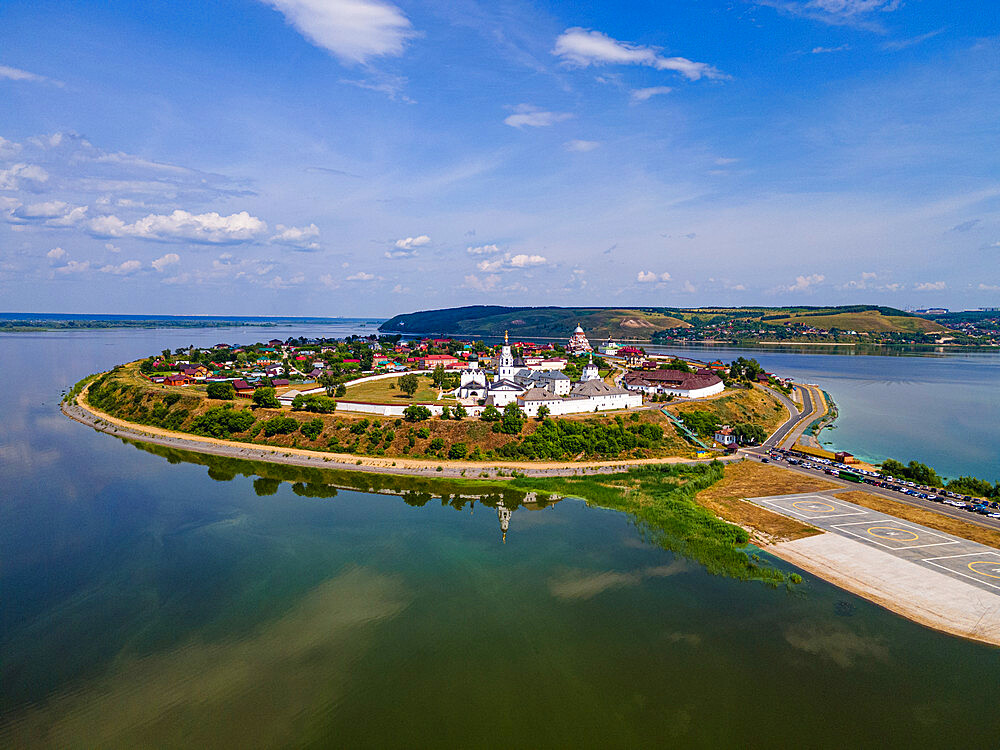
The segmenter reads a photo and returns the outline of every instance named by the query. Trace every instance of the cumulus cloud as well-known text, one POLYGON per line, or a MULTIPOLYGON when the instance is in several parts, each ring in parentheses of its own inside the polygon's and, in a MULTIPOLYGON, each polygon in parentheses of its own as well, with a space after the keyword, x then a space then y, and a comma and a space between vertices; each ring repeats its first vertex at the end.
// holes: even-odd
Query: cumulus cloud
POLYGON ((360 271, 356 273, 348 276, 346 278, 347 281, 361 281, 366 282, 374 280, 376 278, 375 275, 366 272, 360 271))
POLYGON ((674 90, 670 87, 664 86, 656 86, 652 87, 642 88, 631 91, 630 97, 633 102, 641 102, 646 101, 655 96, 669 94, 674 90))
POLYGON ((394 244, 397 249, 404 250, 409 250, 426 245, 431 241, 428 235, 422 235, 415 237, 408 237, 397 240, 394 244))
POLYGON ((521 104, 514 107, 514 113, 503 120, 506 125, 520 129, 527 127, 547 127, 559 122, 573 118, 573 114, 548 111, 544 111, 537 107, 527 104, 521 104))
POLYGON ((682 285, 681 290, 686 293, 694 293, 697 291, 696 287, 692 284, 690 280, 686 280, 682 285))
POLYGON ((780 291, 791 292, 801 292, 809 290, 812 287, 823 282, 826 276, 819 274, 811 274, 809 275, 801 275, 797 276, 795 282, 792 284, 780 287, 780 291))
POLYGON ((88 222, 88 229, 94 236, 110 238, 132 237, 140 239, 167 242, 192 242, 202 244, 236 244, 252 241, 266 231, 267 226, 264 221, 244 211, 227 216, 223 216, 215 212, 196 215, 183 210, 175 210, 169 215, 151 214, 129 225, 114 214, 98 217, 88 222))
POLYGON ((272 242, 288 246, 298 250, 307 251, 316 251, 320 249, 320 245, 315 241, 319 236, 319 229, 314 223, 304 227, 285 226, 279 223, 276 227, 277 233, 271 238, 272 242))
POLYGON ((90 269, 90 262, 88 261, 79 262, 71 259, 66 265, 56 268, 55 271, 61 274, 73 274, 82 273, 90 269))
POLYGON ((596 141, 592 141, 575 139, 564 142, 564 147, 567 151, 576 152, 588 152, 598 148, 601 144, 596 141))
POLYGON ((72 226, 84 220, 89 208, 85 206, 75 206, 56 200, 20 206, 10 213, 10 221, 21 223, 43 223, 48 226, 72 226))
POLYGON ((535 254, 520 254, 512 255, 506 252, 503 257, 492 260, 482 260, 477 265, 478 271, 491 273, 499 271, 508 271, 516 269, 522 269, 535 266, 543 265, 548 262, 546 257, 535 254))
POLYGON ((473 247, 467 247, 466 252, 470 255, 494 255, 500 252, 500 250, 496 244, 489 244, 473 247))
POLYGON ((488 275, 482 279, 473 274, 464 276, 464 287, 477 291, 493 291, 498 288, 501 277, 495 274, 488 275))
POLYGON ((178 254, 174 253, 168 253, 150 262, 152 267, 159 272, 163 272, 168 267, 172 265, 180 263, 180 258, 178 254))
POLYGON ((408 18, 398 7, 380 0, 261 0, 282 14, 288 23, 313 44, 326 50, 345 63, 363 64, 373 57, 402 54, 407 41, 416 35, 408 18))
POLYGON ((63 82, 16 68, 0 65, 0 79, 25 82, 42 83, 50 84, 60 87, 64 86, 63 82))
POLYGON ((98 270, 103 273, 117 275, 129 275, 141 269, 142 265, 140 261, 136 260, 128 260, 116 265, 105 265, 98 270))
POLYGON ((946 289, 946 283, 943 281, 934 281, 932 282, 921 282, 916 284, 914 288, 917 291, 940 291, 946 289))
POLYGON ((6 169, 0 169, 0 190, 17 190, 21 189, 36 190, 49 180, 50 174, 43 168, 35 164, 25 163, 16 163, 6 169))
POLYGON ((60 260, 65 257, 67 253, 63 248, 59 247, 55 247, 50 250, 46 253, 46 257, 52 260, 60 260))
POLYGON ((664 57, 655 48, 618 41, 601 32, 575 27, 566 30, 558 37, 552 53, 561 58, 565 64, 581 67, 608 64, 641 65, 676 72, 691 80, 703 78, 723 78, 723 74, 711 65, 694 61, 681 57, 664 57))
POLYGON ((651 271, 639 271, 637 275, 637 282, 642 283, 649 283, 666 282, 671 280, 671 273, 665 272, 658 274, 651 271))

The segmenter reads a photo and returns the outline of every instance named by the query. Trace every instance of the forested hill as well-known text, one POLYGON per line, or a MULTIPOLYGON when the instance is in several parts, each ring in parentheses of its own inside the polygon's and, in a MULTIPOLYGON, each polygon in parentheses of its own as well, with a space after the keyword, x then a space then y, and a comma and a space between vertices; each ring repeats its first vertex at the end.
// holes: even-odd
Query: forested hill
POLYGON ((509 330, 513 337, 537 337, 568 338, 577 325, 581 325, 591 338, 623 337, 649 339, 654 332, 677 328, 687 328, 692 325, 661 309, 528 307, 469 306, 397 315, 381 325, 380 331, 422 334, 434 333, 473 336, 499 336, 509 330))
POLYGON ((665 331, 674 331, 690 337, 697 331, 707 334, 714 330, 723 338, 763 335, 765 331, 799 331, 806 328, 911 337, 944 332, 948 329, 938 323, 894 308, 866 305, 833 307, 675 308, 604 308, 471 306, 416 312, 398 315, 382 324, 380 331, 410 334, 445 334, 471 336, 500 336, 508 329, 512 336, 523 338, 536 337, 567 338, 577 325, 581 325, 591 339, 616 338, 620 339, 649 340, 663 338, 665 331))

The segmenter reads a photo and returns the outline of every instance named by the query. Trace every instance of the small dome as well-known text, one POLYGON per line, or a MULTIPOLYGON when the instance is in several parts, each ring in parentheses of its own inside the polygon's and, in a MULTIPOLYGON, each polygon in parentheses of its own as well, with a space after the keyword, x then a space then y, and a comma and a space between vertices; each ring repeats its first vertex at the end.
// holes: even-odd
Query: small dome
POLYGON ((574 333, 578 333, 580 334, 584 333, 584 331, 580 325, 578 325, 575 330, 574 333))

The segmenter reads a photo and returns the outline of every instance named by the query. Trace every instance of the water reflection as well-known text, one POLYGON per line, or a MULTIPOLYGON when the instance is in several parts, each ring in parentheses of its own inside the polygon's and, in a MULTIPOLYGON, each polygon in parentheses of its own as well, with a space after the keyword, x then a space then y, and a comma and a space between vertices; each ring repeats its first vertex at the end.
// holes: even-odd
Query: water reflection
POLYGON ((240 476, 253 478, 252 484, 255 494, 262 497, 275 496, 284 482, 290 484, 293 493, 301 497, 329 499, 337 497, 339 489, 351 489, 375 494, 399 496, 409 507, 422 507, 435 500, 443 507, 472 512, 477 503, 496 511, 501 533, 501 543, 505 543, 513 514, 520 509, 531 511, 541 510, 564 498, 558 495, 509 487, 498 481, 438 479, 402 475, 380 474, 295 466, 205 454, 118 437, 123 442, 143 451, 163 457, 171 464, 186 463, 207 466, 209 478, 219 482, 230 482, 240 476))

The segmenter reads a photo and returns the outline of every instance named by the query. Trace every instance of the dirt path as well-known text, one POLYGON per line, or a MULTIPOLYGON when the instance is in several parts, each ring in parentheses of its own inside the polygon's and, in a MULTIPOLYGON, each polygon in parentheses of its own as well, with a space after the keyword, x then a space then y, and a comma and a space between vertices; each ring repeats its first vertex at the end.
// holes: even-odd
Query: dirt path
MULTIPOLYGON (((482 477, 497 478, 515 471, 528 476, 569 476, 583 474, 616 473, 632 467, 661 464, 695 464, 707 462, 676 457, 569 463, 500 461, 485 463, 442 460, 426 460, 359 456, 351 454, 320 452, 297 448, 268 446, 199 436, 170 431, 155 427, 128 423, 82 403, 78 399, 76 403, 62 405, 62 411, 71 418, 102 432, 129 439, 214 455, 302 466, 416 476, 482 477)), ((722 461, 738 459, 723 456, 722 461)))

